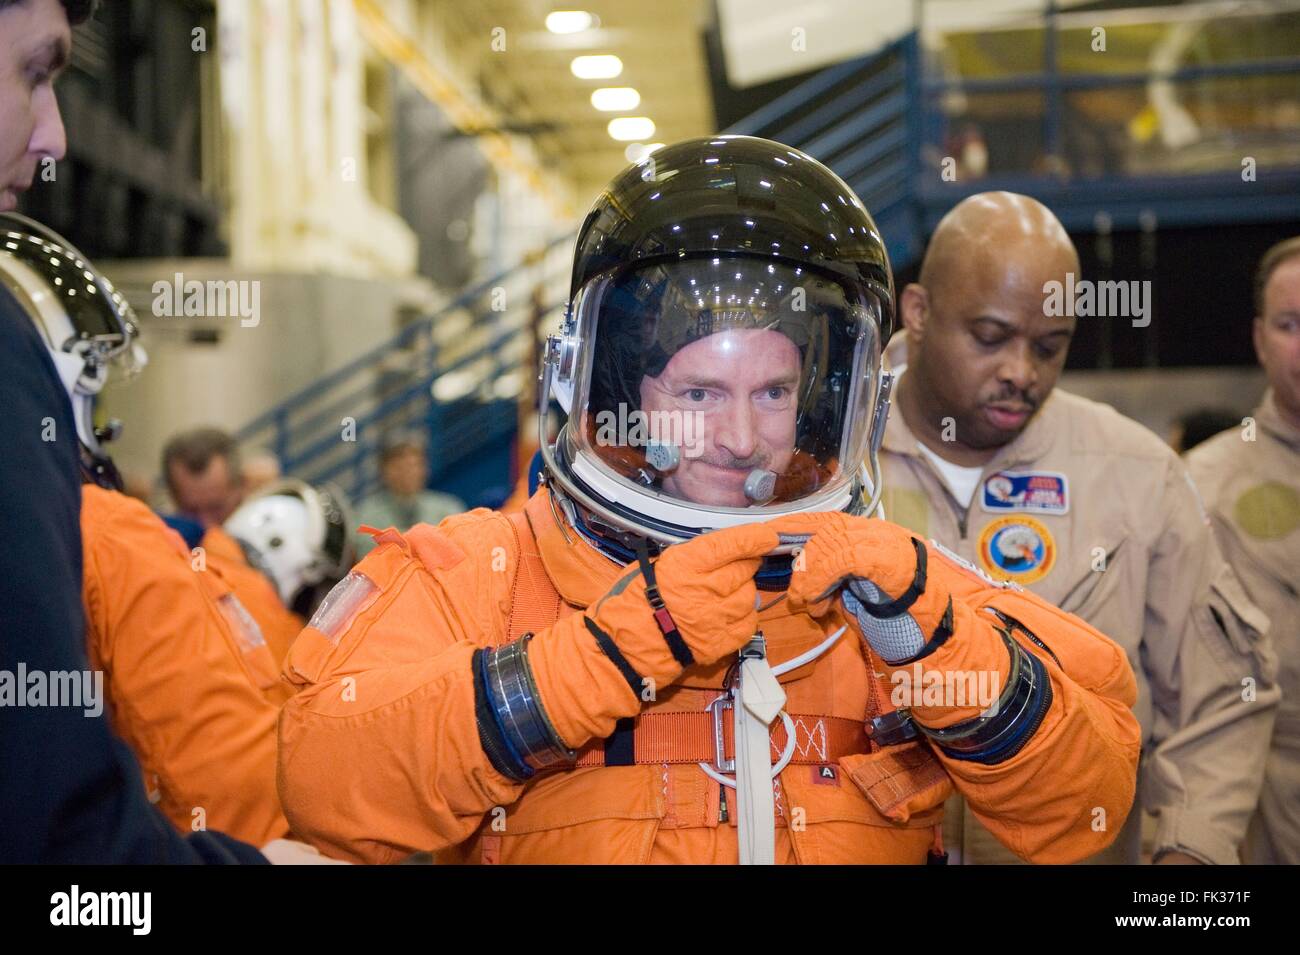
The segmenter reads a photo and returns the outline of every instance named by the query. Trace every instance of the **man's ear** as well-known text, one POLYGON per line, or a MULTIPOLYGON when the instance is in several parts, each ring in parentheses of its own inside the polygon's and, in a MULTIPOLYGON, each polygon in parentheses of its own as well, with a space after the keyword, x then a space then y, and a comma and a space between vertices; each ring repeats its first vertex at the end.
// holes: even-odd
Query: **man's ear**
POLYGON ((1265 319, 1261 316, 1256 316, 1252 323, 1252 339, 1257 361, 1259 365, 1264 366, 1263 343, 1263 338, 1265 329, 1264 324, 1265 319))
POLYGON ((899 302, 899 309, 901 320, 910 340, 919 341, 923 339, 929 316, 930 305, 928 291, 922 286, 916 283, 909 283, 902 291, 899 302))

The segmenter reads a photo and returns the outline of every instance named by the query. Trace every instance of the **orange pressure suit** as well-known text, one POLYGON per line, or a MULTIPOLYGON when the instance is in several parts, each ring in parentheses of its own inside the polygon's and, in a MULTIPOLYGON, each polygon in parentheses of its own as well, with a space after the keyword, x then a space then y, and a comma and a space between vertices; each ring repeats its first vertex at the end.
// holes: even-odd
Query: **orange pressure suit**
MULTIPOLYGON (((220 527, 215 525, 206 530, 201 542, 209 566, 217 569, 259 626, 278 672, 290 645, 301 631, 305 621, 284 604, 271 581, 261 571, 249 564, 237 540, 220 527)), ((274 702, 280 702, 287 696, 284 684, 277 682, 271 695, 274 702)))
MULTIPOLYGON (((725 753, 715 755, 713 710, 734 654, 676 671, 631 646, 634 628, 646 629, 630 575, 558 516, 544 487, 518 516, 479 510, 401 534, 391 529, 377 535, 378 546, 330 596, 289 652, 284 673, 300 690, 284 707, 280 730, 281 794, 293 830, 333 856, 388 863, 420 850, 436 851, 440 861, 549 863, 736 862, 736 798, 697 765, 731 755, 729 717, 721 720, 725 753), (479 741, 473 666, 478 648, 504 645, 526 633, 540 699, 562 741, 579 752, 575 767, 517 782, 496 768, 479 741), (598 644, 592 616, 617 637, 637 669, 667 677, 636 694, 598 644)), ((1069 862, 1094 854, 1118 834, 1132 803, 1139 746, 1134 677, 1122 650, 1087 624, 1012 586, 1000 585, 928 548, 930 586, 916 604, 918 616, 950 624, 951 636, 920 664, 928 672, 994 670, 1007 681, 1013 639, 1043 664, 1050 689, 1026 743, 1009 758, 992 765, 950 757, 924 739, 881 747, 866 735, 873 718, 891 713, 892 673, 857 633, 855 624, 828 652, 780 676, 795 734, 793 757, 774 781, 777 862, 924 863, 954 784, 984 822, 1020 856, 1038 862, 1069 862)), ((762 610, 757 619, 774 667, 821 644, 845 616, 796 600, 793 583, 788 598, 762 610)), ((700 620, 734 621, 727 597, 690 607, 661 580, 664 600, 685 633, 702 632, 700 620)), ((760 554, 777 538, 765 524, 712 533, 680 547, 708 557, 707 539, 743 539, 760 554)), ((929 727, 953 726, 980 714, 979 706, 913 705, 912 718, 929 727)), ((816 537, 885 523, 821 513, 798 517, 816 537)), ((901 593, 921 561, 903 537, 899 573, 878 582, 887 593, 901 593)), ((692 579, 703 592, 723 575, 702 565, 692 579)), ((785 723, 778 718, 772 736, 774 754, 787 748, 785 723)))
POLYGON ((179 829, 212 828, 259 846, 289 833, 276 790, 275 759, 277 706, 264 696, 277 677, 268 648, 220 575, 210 568, 195 570, 183 541, 140 501, 97 486, 84 485, 81 516, 84 558, 83 596, 86 612, 88 654, 92 667, 105 672, 105 693, 114 728, 132 748, 144 771, 146 788, 165 814, 179 829))

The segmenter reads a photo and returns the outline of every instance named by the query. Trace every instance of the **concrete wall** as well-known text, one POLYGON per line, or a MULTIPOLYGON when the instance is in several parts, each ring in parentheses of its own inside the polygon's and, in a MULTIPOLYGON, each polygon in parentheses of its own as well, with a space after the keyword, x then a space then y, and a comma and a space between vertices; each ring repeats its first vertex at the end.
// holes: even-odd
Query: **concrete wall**
POLYGON ((1256 367, 1154 369, 1069 372, 1062 376, 1061 386, 1070 391, 1108 404, 1166 438, 1173 420, 1184 413, 1207 407, 1226 407, 1246 415, 1256 406, 1266 387, 1263 371, 1256 367))
POLYGON ((135 380, 107 391, 103 400, 106 412, 123 420, 126 429, 112 451, 119 466, 133 473, 155 474, 163 444, 174 432, 203 424, 235 430, 291 394, 397 333, 402 308, 426 310, 436 304, 429 285, 417 280, 378 280, 309 273, 234 272, 222 261, 186 260, 172 262, 105 263, 104 272, 123 289, 140 318, 149 364, 135 380), (160 317, 153 314, 153 282, 171 280, 178 270, 186 281, 233 278, 260 284, 260 320, 256 326, 244 326, 239 317, 160 317))
POLYGON ((287 270, 321 270, 350 275, 405 275, 414 271, 417 250, 414 234, 395 212, 382 206, 369 195, 366 138, 365 62, 372 53, 360 37, 351 0, 225 0, 218 6, 221 58, 221 85, 231 257, 242 267, 287 270))

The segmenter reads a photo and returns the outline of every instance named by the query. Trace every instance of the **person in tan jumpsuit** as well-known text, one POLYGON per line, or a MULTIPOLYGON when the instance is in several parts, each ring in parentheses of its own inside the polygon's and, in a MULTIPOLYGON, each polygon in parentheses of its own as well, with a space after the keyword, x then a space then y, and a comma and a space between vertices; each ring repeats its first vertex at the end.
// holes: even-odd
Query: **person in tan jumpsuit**
MULTIPOLYGON (((886 517, 944 544, 997 578, 1015 581, 1108 634, 1124 647, 1138 677, 1137 715, 1144 730, 1144 755, 1139 790, 1142 806, 1156 815, 1155 862, 1234 863, 1258 794, 1278 694, 1266 620, 1220 555, 1207 526, 1203 507, 1178 458, 1152 433, 1106 406, 1055 388, 1074 328, 1073 309, 1062 315, 1046 305, 1054 283, 1079 274, 1077 253, 1055 215, 1030 197, 990 192, 962 201, 938 224, 917 281, 900 294, 900 310, 907 333, 906 359, 882 449, 886 517)), ((1015 861, 966 810, 949 813, 949 845, 968 863, 1015 861)), ((1128 828, 1098 862, 1139 862, 1139 813, 1132 814, 1128 828)))
POLYGON ((293 830, 333 856, 385 863, 430 850, 442 861, 547 863, 922 862, 943 857, 939 831, 945 797, 956 787, 1016 854, 1040 862, 1074 861, 1110 842, 1132 803, 1138 744, 1133 675, 1121 649, 1099 632, 1014 585, 1000 584, 871 512, 858 462, 873 456, 887 407, 878 354, 893 325, 892 283, 881 237, 847 185, 805 154, 747 136, 677 143, 621 174, 595 204, 577 240, 571 321, 547 349, 543 408, 553 388, 572 416, 547 460, 547 482, 517 515, 479 510, 406 531, 375 531, 376 547, 327 598, 288 653, 284 674, 299 688, 280 719, 280 788, 293 830), (994 677, 998 707, 942 695, 896 698, 898 672, 946 681, 967 673, 994 677), (672 415, 698 415, 698 430, 601 436, 635 412, 672 415), (779 244, 789 255, 755 254, 779 244))
POLYGON ((1255 350, 1270 385, 1261 402, 1241 426, 1219 434, 1187 453, 1186 462, 1207 504, 1217 540, 1251 598, 1271 618, 1271 637, 1280 661, 1279 678, 1282 694, 1257 811, 1249 827, 1243 859, 1255 863, 1300 864, 1300 240, 1298 236, 1272 247, 1261 260, 1256 283, 1256 316, 1253 326, 1255 350))

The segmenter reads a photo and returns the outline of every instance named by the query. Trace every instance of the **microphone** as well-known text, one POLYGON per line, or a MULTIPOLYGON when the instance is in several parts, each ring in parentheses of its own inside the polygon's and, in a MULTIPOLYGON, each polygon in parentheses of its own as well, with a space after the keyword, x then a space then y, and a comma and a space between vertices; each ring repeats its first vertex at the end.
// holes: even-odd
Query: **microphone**
POLYGON ((677 445, 671 443, 653 442, 647 442, 645 449, 645 456, 647 464, 662 474, 670 473, 678 468, 681 458, 681 451, 677 445))
POLYGON ((749 473, 744 484, 744 492, 747 498, 754 504, 765 504, 773 499, 776 494, 777 473, 768 469, 756 468, 749 473))

